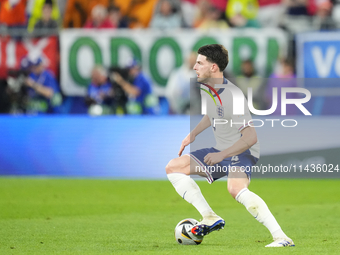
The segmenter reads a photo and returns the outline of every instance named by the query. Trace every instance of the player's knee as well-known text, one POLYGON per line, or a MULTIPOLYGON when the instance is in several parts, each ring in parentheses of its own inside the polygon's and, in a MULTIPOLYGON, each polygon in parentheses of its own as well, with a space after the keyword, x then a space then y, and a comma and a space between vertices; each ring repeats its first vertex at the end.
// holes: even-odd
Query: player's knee
POLYGON ((167 174, 173 173, 176 172, 176 166, 175 159, 171 159, 173 160, 170 160, 168 164, 166 165, 165 169, 167 174))
MULTIPOLYGON (((190 169, 187 169, 188 167, 182 165, 181 162, 180 163, 177 157, 176 159, 174 159, 170 160, 168 164, 166 165, 165 169, 167 174, 175 173, 179 173, 190 174, 190 169)), ((190 168, 190 165, 189 166, 190 168)))
POLYGON ((228 191, 233 198, 234 198, 234 200, 237 195, 237 194, 243 189, 236 186, 228 186, 228 191))
POLYGON ((171 161, 169 161, 165 168, 166 174, 168 174, 172 173, 172 169, 171 164, 170 166, 171 161))

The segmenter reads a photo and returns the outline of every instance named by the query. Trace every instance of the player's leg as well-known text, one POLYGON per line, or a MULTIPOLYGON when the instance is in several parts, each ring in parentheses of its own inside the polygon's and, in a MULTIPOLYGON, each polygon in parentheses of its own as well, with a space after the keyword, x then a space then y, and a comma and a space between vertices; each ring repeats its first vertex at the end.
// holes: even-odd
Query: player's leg
POLYGON ((189 175, 194 175, 207 176, 201 169, 196 162, 193 161, 189 155, 183 155, 183 156, 173 159, 167 164, 166 169, 167 176, 169 180, 172 184, 179 195, 188 202, 192 204, 199 212, 203 218, 211 217, 216 215, 208 204, 203 196, 199 187, 196 183, 189 175))
POLYGON ((243 171, 238 167, 236 167, 229 171, 228 180, 228 190, 229 192, 235 200, 244 205, 251 215, 268 229, 273 236, 274 242, 265 247, 273 247, 294 246, 293 241, 284 233, 269 209, 265 202, 257 195, 249 190, 248 188, 250 181, 249 176, 243 171))

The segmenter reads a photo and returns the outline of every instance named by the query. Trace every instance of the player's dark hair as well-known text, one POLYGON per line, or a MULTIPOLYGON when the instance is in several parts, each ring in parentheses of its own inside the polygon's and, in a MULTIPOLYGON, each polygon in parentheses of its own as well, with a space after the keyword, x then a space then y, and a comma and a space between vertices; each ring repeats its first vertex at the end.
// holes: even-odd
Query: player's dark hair
POLYGON ((206 45, 199 48, 198 50, 198 54, 205 56, 206 56, 207 61, 217 64, 221 72, 227 67, 229 61, 228 52, 223 45, 217 44, 209 44, 211 45, 206 45))

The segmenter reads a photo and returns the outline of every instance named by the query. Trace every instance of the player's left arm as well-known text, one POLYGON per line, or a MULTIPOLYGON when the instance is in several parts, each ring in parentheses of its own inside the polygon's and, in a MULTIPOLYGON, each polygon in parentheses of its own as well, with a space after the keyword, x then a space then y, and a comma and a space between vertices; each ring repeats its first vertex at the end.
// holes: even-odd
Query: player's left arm
POLYGON ((226 158, 241 154, 242 153, 253 146, 257 141, 257 135, 256 131, 254 127, 249 126, 241 130, 242 137, 234 144, 230 147, 220 152, 214 153, 210 153, 205 156, 204 161, 207 165, 214 165, 220 162, 226 158))

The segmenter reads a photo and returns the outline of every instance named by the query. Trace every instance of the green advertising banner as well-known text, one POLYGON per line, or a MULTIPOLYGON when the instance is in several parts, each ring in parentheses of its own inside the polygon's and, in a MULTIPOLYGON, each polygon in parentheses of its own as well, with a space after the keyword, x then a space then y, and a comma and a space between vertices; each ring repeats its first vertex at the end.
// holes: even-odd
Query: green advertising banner
POLYGON ((222 44, 228 49, 230 62, 227 68, 227 72, 239 75, 241 61, 245 59, 252 59, 259 74, 266 77, 272 72, 278 56, 286 56, 288 40, 286 34, 278 29, 250 29, 202 32, 193 30, 181 30, 170 32, 166 32, 150 30, 95 30, 71 29, 62 31, 60 36, 61 54, 61 60, 60 64, 62 89, 66 96, 81 96, 86 94, 86 88, 90 82, 91 70, 97 63, 106 67, 117 66, 125 67, 134 58, 140 59, 144 72, 150 76, 153 82, 154 90, 157 94, 162 95, 171 71, 181 66, 190 52, 195 51, 200 47, 207 44, 217 43, 222 44))

